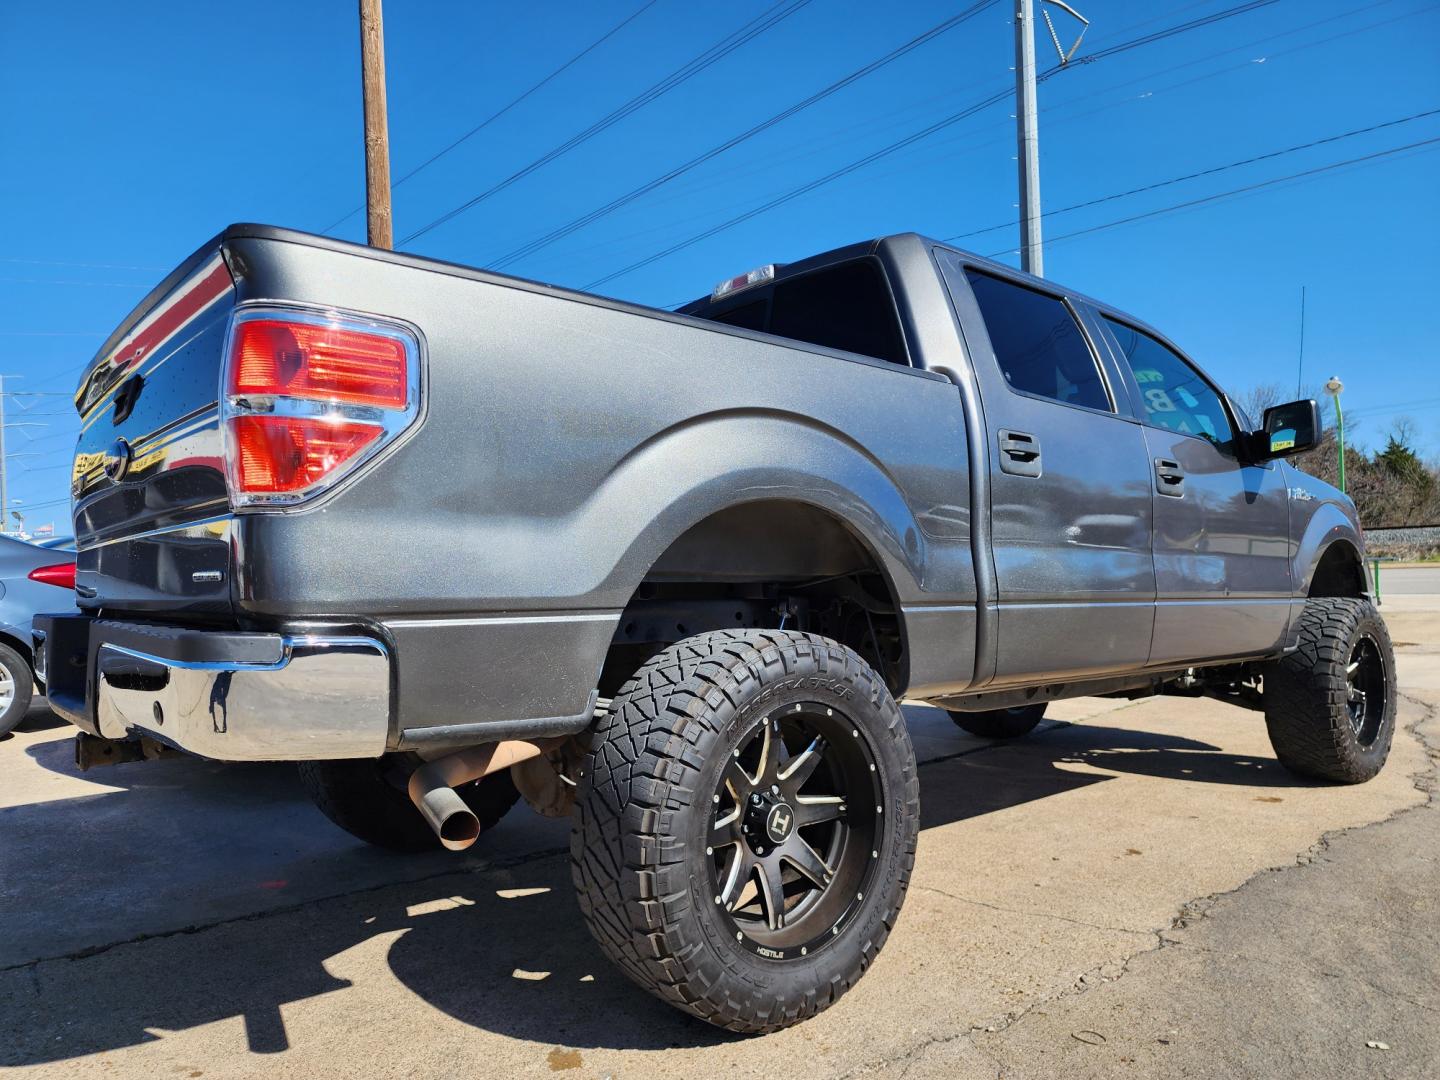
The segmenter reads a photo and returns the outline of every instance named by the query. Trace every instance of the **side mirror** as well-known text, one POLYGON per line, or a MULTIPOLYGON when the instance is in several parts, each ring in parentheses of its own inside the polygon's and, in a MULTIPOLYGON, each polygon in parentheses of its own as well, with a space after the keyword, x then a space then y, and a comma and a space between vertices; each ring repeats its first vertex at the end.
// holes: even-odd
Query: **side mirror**
POLYGON ((1256 455, 1261 461, 1290 456, 1312 448, 1319 440, 1322 430, 1317 401, 1307 398, 1265 409, 1261 431, 1255 434, 1256 455))

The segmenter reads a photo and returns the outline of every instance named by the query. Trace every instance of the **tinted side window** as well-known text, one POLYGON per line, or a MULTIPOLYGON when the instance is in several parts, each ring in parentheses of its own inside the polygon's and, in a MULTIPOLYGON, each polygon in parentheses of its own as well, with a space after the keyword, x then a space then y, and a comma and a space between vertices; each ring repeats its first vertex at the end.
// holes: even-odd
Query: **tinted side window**
POLYGON ((1152 424, 1170 431, 1202 437, 1219 446, 1228 446, 1233 437, 1231 425, 1220 397, 1188 362, 1148 334, 1107 317, 1106 320, 1139 386, 1148 421, 1152 424))
POLYGON ((1057 298, 967 268, 966 275, 984 319, 999 367, 1012 388, 1063 402, 1108 411, 1113 407, 1093 355, 1069 308, 1057 298))
POLYGON ((895 309, 880 269, 869 258, 848 262, 776 283, 772 294, 769 333, 908 365, 895 309))

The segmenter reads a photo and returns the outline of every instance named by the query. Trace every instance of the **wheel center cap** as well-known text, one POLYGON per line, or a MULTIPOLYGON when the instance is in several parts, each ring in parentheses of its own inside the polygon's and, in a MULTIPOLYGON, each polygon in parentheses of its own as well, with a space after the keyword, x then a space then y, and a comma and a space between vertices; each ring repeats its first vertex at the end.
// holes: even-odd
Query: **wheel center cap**
POLYGON ((787 803, 777 802, 768 811, 765 821, 766 832, 772 842, 776 844, 782 843, 794 829, 794 811, 787 803))

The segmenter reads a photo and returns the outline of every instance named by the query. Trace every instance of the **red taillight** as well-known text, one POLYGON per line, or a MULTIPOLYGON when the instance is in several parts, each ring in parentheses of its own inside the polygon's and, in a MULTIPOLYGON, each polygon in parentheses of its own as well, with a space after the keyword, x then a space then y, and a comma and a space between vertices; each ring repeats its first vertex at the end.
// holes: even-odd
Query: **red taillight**
POLYGON ((257 306, 236 313, 224 375, 223 415, 226 428, 226 465, 232 501, 236 506, 276 506, 296 503, 326 488, 391 442, 419 416, 419 340, 410 328, 378 318, 257 306))
POLYGON ((267 319, 252 319, 237 324, 229 373, 229 393, 239 395, 281 396, 325 400, 393 409, 405 408, 408 388, 407 351, 402 339, 336 326, 267 319))
POLYGON ((76 565, 73 561, 35 568, 28 575, 29 579, 39 582, 71 590, 75 588, 76 570, 76 565))
POLYGON ((322 480, 379 438, 383 431, 376 425, 321 419, 257 415, 242 415, 230 420, 235 462, 233 475, 240 492, 285 494, 302 491, 322 480))

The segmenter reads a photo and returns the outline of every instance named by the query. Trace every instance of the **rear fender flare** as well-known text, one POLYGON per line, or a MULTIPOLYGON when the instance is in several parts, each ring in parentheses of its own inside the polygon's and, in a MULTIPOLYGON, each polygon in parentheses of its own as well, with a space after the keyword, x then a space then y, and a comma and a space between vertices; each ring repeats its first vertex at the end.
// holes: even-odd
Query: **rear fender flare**
POLYGON ((625 545, 614 552, 612 569, 599 591, 618 606, 623 606, 658 559, 688 529, 722 510, 753 501, 784 500, 809 504, 827 512, 849 527, 880 564, 900 603, 918 597, 930 548, 899 486, 877 460, 846 435, 806 417, 788 413, 751 411, 702 416, 657 434, 628 454, 601 486, 589 506, 597 520, 607 521, 610 543, 625 545))

